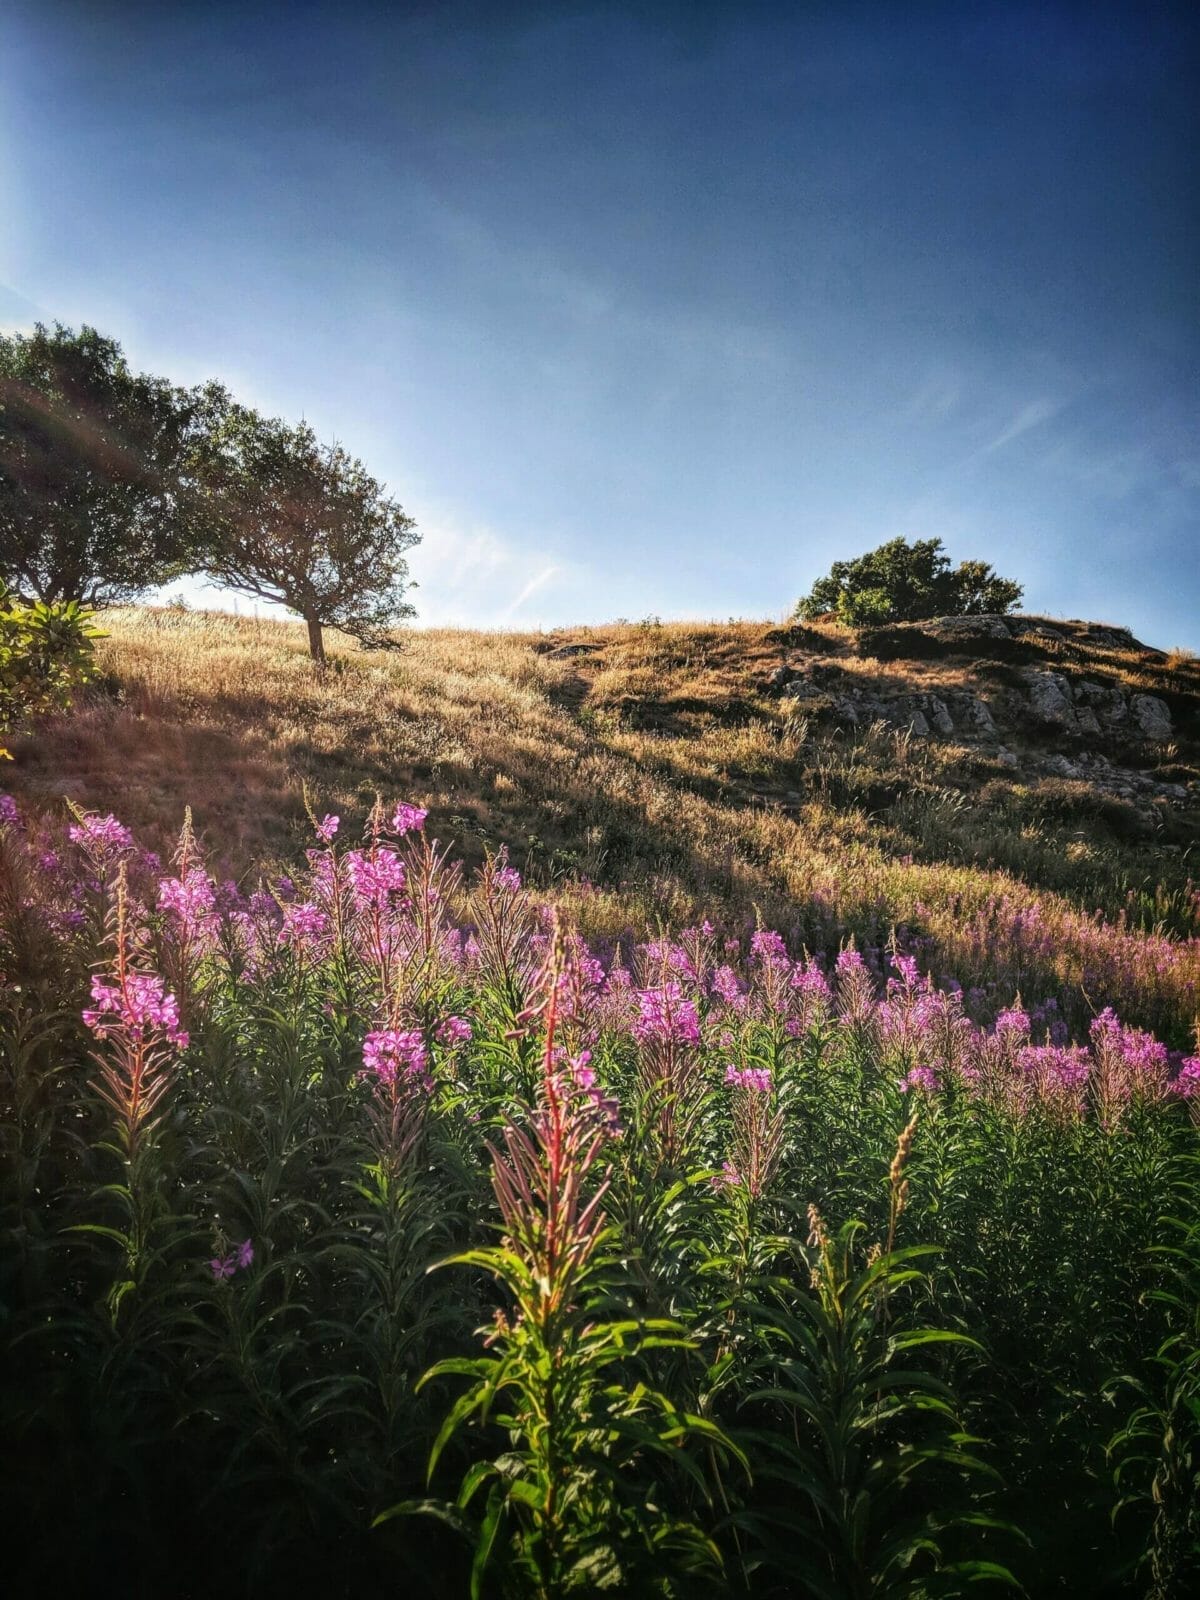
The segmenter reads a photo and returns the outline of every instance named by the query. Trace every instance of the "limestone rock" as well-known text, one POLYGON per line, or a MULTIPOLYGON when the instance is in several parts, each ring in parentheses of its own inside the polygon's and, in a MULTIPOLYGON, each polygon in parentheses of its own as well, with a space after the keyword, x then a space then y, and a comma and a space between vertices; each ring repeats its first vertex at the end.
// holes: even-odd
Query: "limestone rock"
POLYGON ((1032 619, 1013 617, 1010 622, 1011 631, 1018 637, 1031 637, 1059 642, 1063 640, 1065 636, 1062 631, 1048 624, 1032 619))
POLYGON ((1013 636, 1007 620, 996 613, 976 616, 934 618, 920 623, 920 631, 944 643, 965 643, 986 638, 1009 639, 1013 636))
POLYGON ((1075 727, 1075 718, 1069 683, 1064 675, 1048 671, 1034 670, 1025 673, 1025 680, 1028 685, 1029 708, 1033 715, 1042 721, 1068 727, 1075 727))
POLYGON ((1044 764, 1045 770, 1049 773, 1064 778, 1077 778, 1081 775, 1078 767, 1064 755, 1057 754, 1047 758, 1044 764))
POLYGON ((1134 722, 1143 737, 1156 740, 1170 738, 1172 734, 1172 722, 1169 708, 1164 701, 1154 695, 1138 694, 1131 697, 1129 706, 1134 722))
POLYGON ((952 735, 955 731, 955 724, 944 701, 937 696, 932 695, 927 698, 927 712, 930 723, 938 732, 944 736, 952 735))

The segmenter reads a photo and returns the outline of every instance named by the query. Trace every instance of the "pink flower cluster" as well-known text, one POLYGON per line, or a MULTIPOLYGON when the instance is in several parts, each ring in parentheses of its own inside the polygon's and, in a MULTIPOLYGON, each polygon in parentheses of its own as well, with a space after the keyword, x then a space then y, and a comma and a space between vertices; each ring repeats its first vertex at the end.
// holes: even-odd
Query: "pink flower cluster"
POLYGON ((770 1093, 772 1085, 771 1073, 768 1069, 748 1067, 739 1069, 731 1063, 726 1070, 724 1081, 727 1086, 740 1088, 759 1093, 770 1093))
POLYGON ((472 1036, 472 1028, 470 1022, 460 1016, 449 1016, 438 1027, 434 1036, 438 1042, 447 1048, 453 1048, 470 1040, 472 1036))
POLYGON ((188 942, 202 945, 212 941, 219 930, 220 917, 217 911, 214 887, 207 873, 200 866, 187 871, 183 878, 167 878, 160 881, 157 900, 159 908, 175 919, 180 933, 188 942))
POLYGON ((428 810, 405 803, 399 803, 391 819, 391 830, 401 836, 411 832, 422 830, 428 814, 428 810))
POLYGON ((134 843, 132 833, 111 814, 102 817, 94 813, 84 817, 80 823, 69 825, 68 836, 71 841, 81 846, 98 861, 107 862, 113 860, 124 851, 131 849, 134 843))
POLYGON ((247 1269, 253 1262, 255 1253, 252 1241, 247 1239, 223 1256, 212 1258, 208 1265, 214 1279, 218 1281, 232 1277, 236 1271, 247 1269))
POLYGON ((633 1027, 634 1036, 640 1042, 698 1044, 700 1040, 700 1025, 695 1002, 683 998, 680 986, 672 981, 655 988, 643 989, 637 993, 638 1015, 633 1027))
POLYGON ((153 1032, 162 1033, 169 1043, 181 1050, 188 1046, 188 1034, 180 1028, 178 1003, 174 995, 165 992, 162 978, 154 974, 135 972, 126 975, 123 983, 109 983, 98 973, 91 978, 91 997, 95 1005, 83 1011, 82 1020, 98 1040, 105 1040, 111 1033, 119 1031, 142 1038, 153 1032))
POLYGON ((403 862, 393 849, 383 846, 367 852, 354 850, 346 853, 345 862, 352 889, 359 906, 383 910, 389 906, 391 896, 402 892, 406 884, 406 870, 403 862))
POLYGON ((428 1058, 422 1034, 416 1030, 400 1030, 389 1029, 368 1033, 363 1042, 363 1075, 372 1077, 381 1084, 393 1087, 403 1082, 417 1083, 424 1088, 433 1088, 433 1082, 428 1069, 428 1058))
POLYGON ((279 933, 279 943, 304 955, 318 955, 324 952, 330 927, 330 917, 314 903, 305 901, 288 905, 284 908, 282 922, 279 933))

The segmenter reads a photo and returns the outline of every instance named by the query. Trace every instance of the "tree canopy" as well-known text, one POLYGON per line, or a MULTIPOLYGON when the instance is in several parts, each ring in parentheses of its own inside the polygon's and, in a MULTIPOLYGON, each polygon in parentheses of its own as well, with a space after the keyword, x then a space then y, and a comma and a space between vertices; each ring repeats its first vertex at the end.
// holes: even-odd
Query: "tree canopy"
POLYGON ((0 580, 25 598, 49 603, 72 600, 91 604, 122 601, 189 568, 189 537, 182 505, 180 469, 204 406, 204 392, 179 389, 163 379, 132 372, 117 343, 85 325, 77 332, 57 324, 52 332, 39 323, 32 335, 0 335, 0 580))
POLYGON ((414 522, 359 461, 338 445, 322 445, 308 424, 288 425, 226 399, 198 450, 196 522, 200 530, 199 564, 217 583, 293 609, 306 622, 313 659, 324 660, 323 627, 336 627, 375 647, 388 642, 386 629, 415 610, 403 597, 409 584, 405 552, 420 540, 414 522))
POLYGON ((1018 607, 1023 591, 1021 585, 996 575, 990 565, 980 560, 966 560, 953 569, 939 539, 910 542, 898 537, 853 560, 834 562, 831 568, 796 605, 795 616, 805 620, 831 612, 848 625, 922 620, 938 616, 1004 613, 1018 607))

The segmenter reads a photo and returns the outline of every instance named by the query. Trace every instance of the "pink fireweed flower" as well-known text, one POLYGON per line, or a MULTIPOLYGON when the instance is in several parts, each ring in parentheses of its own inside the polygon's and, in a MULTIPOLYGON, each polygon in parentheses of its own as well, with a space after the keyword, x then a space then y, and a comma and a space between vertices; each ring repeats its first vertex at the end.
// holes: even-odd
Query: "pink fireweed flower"
POLYGON ((188 1046, 188 1034, 180 1029, 178 1003, 174 995, 165 992, 161 977, 149 973, 133 972, 127 974, 123 984, 107 982, 99 973, 91 978, 91 995, 94 1005, 82 1011, 82 1019, 98 1040, 105 1040, 113 1031, 121 1031, 143 1038, 154 1032, 161 1032, 169 1043, 182 1050, 188 1046))
POLYGON ((893 985, 902 989, 909 989, 919 987, 922 981, 917 960, 912 955, 896 954, 892 957, 892 965, 899 977, 889 981, 889 988, 893 985))
POLYGON ((752 937, 751 948, 752 958, 764 964, 779 965, 791 965, 785 941, 777 931, 769 929, 758 929, 752 937))
POLYGON ((0 824, 8 826, 15 826, 19 824, 20 816, 16 803, 10 794, 0 795, 0 824))
POLYGON ((633 1026, 634 1037, 641 1042, 654 1042, 696 1044, 700 1041, 699 1020, 694 1002, 683 999, 678 983, 667 983, 660 987, 642 990, 637 995, 639 1015, 633 1026))
POLYGON ((218 1281, 230 1278, 239 1270, 247 1269, 254 1262, 255 1254, 252 1241, 247 1239, 224 1255, 210 1259, 208 1266, 214 1279, 218 1281))
POLYGON ((465 1019, 458 1016, 449 1016, 439 1025, 433 1037, 446 1048, 451 1048, 469 1041, 472 1036, 472 1025, 465 1019))
POLYGON ((1192 1100, 1200 1097, 1200 1057, 1187 1057, 1182 1060, 1176 1077, 1172 1085, 1172 1092, 1181 1098, 1192 1100))
POLYGON ((278 943, 301 954, 316 954, 321 950, 330 928, 330 918, 324 911, 310 902, 303 902, 285 906, 278 943))
POLYGON ((419 1031, 387 1029, 369 1033, 363 1043, 363 1076, 373 1077, 381 1084, 393 1086, 402 1081, 413 1082, 425 1088, 432 1088, 433 1082, 428 1070, 428 1060, 423 1037, 419 1031))
POLYGON ((802 994, 810 996, 827 1003, 832 997, 829 983, 821 969, 812 963, 804 964, 797 963, 791 977, 791 985, 802 994))
POLYGON ((428 814, 427 809, 418 807, 402 802, 397 807, 391 820, 391 830, 399 835, 422 831, 428 814))
POLYGON ((721 1171, 713 1176, 710 1181, 712 1187, 718 1189, 725 1187, 737 1187, 741 1185, 743 1180, 736 1166, 732 1161, 727 1159, 723 1163, 721 1171))
POLYGON ((741 1070, 731 1063, 726 1070, 724 1081, 727 1086, 742 1088, 757 1093, 769 1093, 771 1089, 771 1074, 769 1069, 748 1067, 741 1070))
POLYGON ((934 1093, 939 1087, 938 1075, 928 1066, 914 1065, 903 1079, 899 1080, 898 1086, 901 1091, 906 1093, 916 1089, 926 1093, 934 1093))
POLYGON ((332 814, 326 814, 321 821, 315 825, 315 832, 318 839, 323 843, 327 845, 331 844, 340 827, 340 816, 332 814))
POLYGON ((505 866, 497 869, 493 875, 492 881, 495 888, 501 891, 514 893, 520 890, 522 884, 521 875, 515 868, 505 866))
POLYGON ((180 934, 190 943, 205 943, 216 937, 220 921, 213 884, 204 870, 198 867, 189 870, 183 878, 166 878, 159 882, 157 901, 159 909, 169 914, 177 923, 180 934))
POLYGON ((380 847, 370 852, 350 851, 345 858, 346 867, 354 894, 360 905, 383 909, 387 906, 391 895, 403 891, 406 884, 406 872, 404 864, 394 850, 387 847, 380 847))
POLYGON ((728 964, 724 964, 717 968, 711 979, 711 989, 713 994, 730 1004, 741 998, 745 991, 743 983, 728 964))
POLYGON ((585 1097, 611 1137, 617 1137, 623 1132, 619 1116, 620 1109, 618 1100, 605 1094, 603 1088, 599 1085, 596 1072, 590 1065, 591 1052, 585 1049, 577 1056, 568 1060, 566 1066, 575 1089, 585 1097))
POLYGON ((133 846, 133 834, 111 814, 102 817, 95 814, 88 814, 80 823, 69 826, 67 835, 72 842, 78 844, 95 860, 108 863, 133 846))
POLYGON ((1025 1011, 1017 1006, 997 1013, 994 1028, 997 1037, 1012 1036, 1026 1043, 1031 1036, 1031 1019, 1025 1011))

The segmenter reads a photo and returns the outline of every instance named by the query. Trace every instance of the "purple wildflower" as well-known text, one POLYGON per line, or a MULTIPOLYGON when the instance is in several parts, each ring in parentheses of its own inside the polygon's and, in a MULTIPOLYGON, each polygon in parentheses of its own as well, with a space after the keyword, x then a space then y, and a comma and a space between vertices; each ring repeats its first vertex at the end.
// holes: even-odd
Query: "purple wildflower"
POLYGON ((344 858, 353 890, 360 905, 381 908, 386 907, 392 894, 403 891, 406 883, 405 865, 393 849, 381 847, 370 852, 350 851, 344 858))
POLYGON ((399 803, 391 820, 391 827, 394 832, 400 835, 422 830, 428 814, 428 810, 405 803, 399 803))
POLYGON ((695 1004, 682 998, 679 984, 667 983, 659 988, 645 989, 638 993, 639 1016, 633 1027, 634 1037, 642 1042, 653 1041, 695 1044, 700 1040, 699 1021, 695 1004))
POLYGON ((422 1087, 431 1088, 432 1084, 423 1037, 419 1031, 386 1029, 368 1033, 363 1044, 363 1076, 373 1076, 379 1083, 392 1086, 401 1081, 418 1082, 422 1087))
POLYGON ((472 1028, 470 1022, 461 1017, 452 1015, 446 1018, 436 1030, 435 1037, 438 1042, 449 1049, 470 1040, 472 1036, 472 1028))
POLYGON ((178 1003, 174 995, 165 992, 162 978, 154 974, 134 972, 127 974, 123 985, 109 983, 99 974, 92 975, 91 994, 94 1006, 83 1011, 82 1019, 98 1040, 104 1040, 115 1028, 144 1037, 149 1031, 161 1031, 177 1049, 186 1049, 189 1035, 180 1029, 178 1003))

